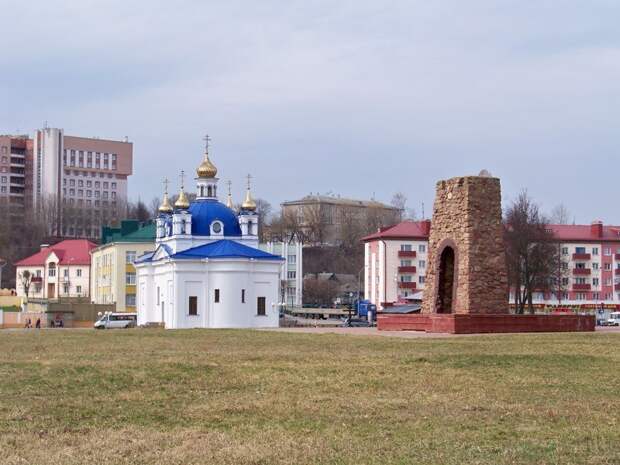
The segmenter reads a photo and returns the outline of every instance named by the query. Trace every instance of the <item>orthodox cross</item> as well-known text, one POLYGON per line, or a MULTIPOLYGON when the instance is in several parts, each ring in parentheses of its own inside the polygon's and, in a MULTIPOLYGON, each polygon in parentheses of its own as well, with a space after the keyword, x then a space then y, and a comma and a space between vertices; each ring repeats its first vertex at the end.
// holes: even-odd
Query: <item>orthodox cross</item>
POLYGON ((228 194, 231 195, 231 187, 232 183, 229 179, 227 182, 228 188, 228 194))
POLYGON ((210 144, 211 139, 207 133, 203 139, 205 143, 205 149, 208 153, 209 146, 209 142, 210 144))
POLYGON ((184 170, 181 170, 180 176, 181 184, 181 189, 184 189, 184 176, 185 178, 184 170))
POLYGON ((250 174, 248 174, 247 177, 247 186, 248 190, 250 189, 250 185, 251 179, 252 178, 250 174))
POLYGON ((164 178, 163 182, 165 190, 164 191, 166 195, 168 192, 168 187, 169 181, 167 177, 165 178, 164 178))

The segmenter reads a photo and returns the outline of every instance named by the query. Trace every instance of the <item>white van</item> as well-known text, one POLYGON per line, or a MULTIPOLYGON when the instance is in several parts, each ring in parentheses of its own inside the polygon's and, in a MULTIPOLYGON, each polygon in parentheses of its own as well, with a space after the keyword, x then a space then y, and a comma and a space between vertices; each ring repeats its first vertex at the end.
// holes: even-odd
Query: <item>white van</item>
POLYGON ((99 318, 94 324, 94 329, 132 328, 136 326, 137 318, 137 313, 119 313, 107 312, 104 314, 98 313, 99 318))
POLYGON ((620 326, 620 312, 611 312, 608 319, 606 323, 607 326, 620 326))

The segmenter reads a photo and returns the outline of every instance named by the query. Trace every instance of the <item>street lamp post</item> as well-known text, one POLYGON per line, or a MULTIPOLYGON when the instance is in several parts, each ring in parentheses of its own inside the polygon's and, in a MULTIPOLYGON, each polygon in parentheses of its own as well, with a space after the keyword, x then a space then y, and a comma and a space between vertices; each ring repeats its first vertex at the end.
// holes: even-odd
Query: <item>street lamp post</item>
POLYGON ((7 261, 1 258, 0 259, 0 291, 2 288, 2 271, 5 266, 6 266, 7 262, 7 261))

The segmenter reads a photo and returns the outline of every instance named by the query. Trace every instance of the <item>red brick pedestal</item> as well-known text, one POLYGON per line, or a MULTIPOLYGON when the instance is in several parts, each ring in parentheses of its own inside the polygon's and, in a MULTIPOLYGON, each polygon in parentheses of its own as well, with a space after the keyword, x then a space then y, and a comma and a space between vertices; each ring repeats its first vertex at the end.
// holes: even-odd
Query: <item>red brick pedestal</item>
POLYGON ((436 333, 464 334, 485 333, 555 332, 582 332, 595 330, 595 315, 525 315, 503 314, 417 314, 413 315, 391 314, 377 314, 377 329, 389 331, 412 330, 436 333))

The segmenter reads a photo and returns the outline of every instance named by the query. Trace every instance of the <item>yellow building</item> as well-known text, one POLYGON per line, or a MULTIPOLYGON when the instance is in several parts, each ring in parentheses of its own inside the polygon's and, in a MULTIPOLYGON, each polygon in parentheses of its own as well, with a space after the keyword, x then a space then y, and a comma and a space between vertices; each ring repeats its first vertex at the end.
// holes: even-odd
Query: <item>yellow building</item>
POLYGON ((120 228, 103 227, 102 232, 102 244, 91 251, 91 298, 94 303, 101 304, 115 304, 117 312, 136 312, 136 272, 133 264, 136 258, 155 249, 155 225, 151 223, 144 225, 135 220, 127 220, 122 222, 120 228))

